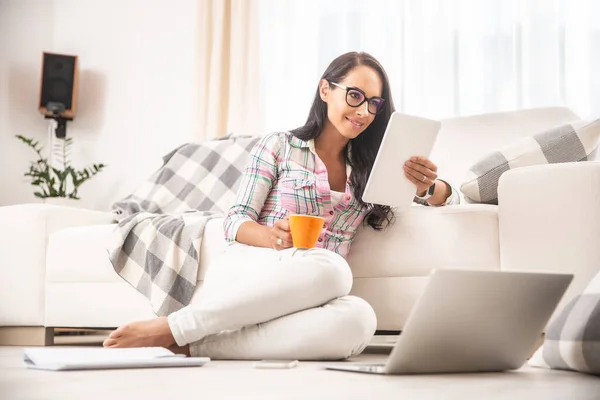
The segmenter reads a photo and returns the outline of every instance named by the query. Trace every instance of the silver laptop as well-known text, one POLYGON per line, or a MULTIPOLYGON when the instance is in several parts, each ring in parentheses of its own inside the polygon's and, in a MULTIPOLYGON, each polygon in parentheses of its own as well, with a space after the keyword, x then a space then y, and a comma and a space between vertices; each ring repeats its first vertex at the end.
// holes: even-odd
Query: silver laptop
POLYGON ((371 172, 368 179, 362 199, 367 203, 380 204, 394 207, 396 213, 403 213, 409 211, 416 192, 416 185, 409 181, 404 174, 403 166, 408 159, 413 156, 422 156, 429 157, 439 132, 441 125, 439 121, 394 112, 391 116, 387 126, 371 172), (393 184, 391 182, 390 177, 393 177, 393 184))
POLYGON ((417 301, 406 322, 403 331, 385 364, 360 364, 344 363, 326 366, 327 369, 382 374, 449 373, 458 372, 483 372, 502 371, 520 368, 531 354, 551 315, 573 278, 573 274, 530 273, 463 270, 434 270, 423 293, 417 301))

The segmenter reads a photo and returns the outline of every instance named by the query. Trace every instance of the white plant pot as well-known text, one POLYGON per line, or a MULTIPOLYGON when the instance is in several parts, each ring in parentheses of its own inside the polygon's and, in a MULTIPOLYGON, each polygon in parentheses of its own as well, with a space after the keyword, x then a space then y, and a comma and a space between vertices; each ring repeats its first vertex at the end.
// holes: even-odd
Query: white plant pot
POLYGON ((62 197, 49 197, 51 198, 47 198, 43 199, 43 203, 46 204, 76 208, 80 208, 80 200, 62 197))

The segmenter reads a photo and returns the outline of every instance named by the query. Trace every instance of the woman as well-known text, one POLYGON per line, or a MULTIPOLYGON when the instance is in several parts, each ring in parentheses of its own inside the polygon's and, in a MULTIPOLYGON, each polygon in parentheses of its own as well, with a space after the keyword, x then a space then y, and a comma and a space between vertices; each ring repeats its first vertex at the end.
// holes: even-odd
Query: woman
MULTIPOLYGON (((361 199, 388 121, 394 109, 387 76, 381 65, 369 54, 352 52, 340 56, 331 63, 322 76, 306 124, 294 131, 268 134, 255 146, 240 185, 238 195, 225 220, 225 236, 230 243, 218 266, 207 271, 201 298, 197 304, 186 307, 168 316, 126 325, 114 331, 103 345, 107 347, 163 346, 182 353, 219 359, 343 359, 361 353, 376 329, 376 317, 370 305, 360 298, 348 295, 352 284, 352 275, 345 259, 358 226, 363 222, 378 230, 392 223, 393 215, 390 207, 362 203, 361 199), (290 213, 324 216, 325 224, 317 248, 308 250, 293 249, 288 219, 290 213)), ((417 196, 425 196, 430 186, 433 191, 423 204, 440 205, 447 203, 452 192, 450 186, 437 178, 437 167, 428 158, 416 157, 405 163, 404 173, 417 187, 417 196)))

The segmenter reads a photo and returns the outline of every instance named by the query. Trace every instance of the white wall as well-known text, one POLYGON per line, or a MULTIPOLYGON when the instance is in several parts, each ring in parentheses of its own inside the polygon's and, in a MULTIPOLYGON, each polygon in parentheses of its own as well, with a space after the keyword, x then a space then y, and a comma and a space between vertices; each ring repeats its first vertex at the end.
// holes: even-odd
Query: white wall
POLYGON ((38 98, 41 54, 43 50, 52 48, 53 38, 53 2, 34 1, 0 0, 0 205, 4 205, 34 200, 32 186, 25 184, 22 175, 27 168, 31 153, 25 146, 18 143, 14 136, 20 134, 30 137, 45 138, 47 124, 37 111, 36 105, 38 98))
POLYGON ((38 200, 33 197, 33 188, 22 176, 34 154, 14 138, 15 133, 33 137, 45 143, 47 136, 47 122, 37 110, 42 51, 78 55, 80 63, 79 98, 77 116, 67 127, 67 134, 75 140, 72 157, 74 166, 80 168, 99 161, 109 165, 107 169, 82 186, 80 192, 81 204, 88 208, 108 210, 113 202, 129 194, 144 179, 160 166, 162 156, 180 144, 192 141, 197 137, 198 77, 198 0, 107 0, 103 1, 79 0, 0 0, 0 206, 38 200))

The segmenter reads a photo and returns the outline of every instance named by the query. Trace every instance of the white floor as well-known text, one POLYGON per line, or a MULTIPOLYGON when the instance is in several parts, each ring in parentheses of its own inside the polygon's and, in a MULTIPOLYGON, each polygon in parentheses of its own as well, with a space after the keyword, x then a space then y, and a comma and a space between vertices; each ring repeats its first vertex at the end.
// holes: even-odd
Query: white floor
MULTIPOLYGON (((415 399, 553 399, 561 400, 600 399, 600 378, 582 374, 525 367, 515 372, 475 374, 403 376, 383 376, 329 371, 322 369, 325 363, 301 362, 297 368, 288 370, 260 370, 252 368, 252 362, 213 361, 201 368, 135 369, 127 370, 53 372, 27 369, 22 361, 22 347, 0 347, 0 399, 14 400, 29 399, 93 400, 138 399, 150 400, 193 399, 415 399)), ((367 362, 385 362, 389 349, 381 346, 373 346, 352 361, 367 362)), ((83 343, 90 338, 74 338, 83 343)), ((59 342, 67 341, 62 337, 59 342)))

